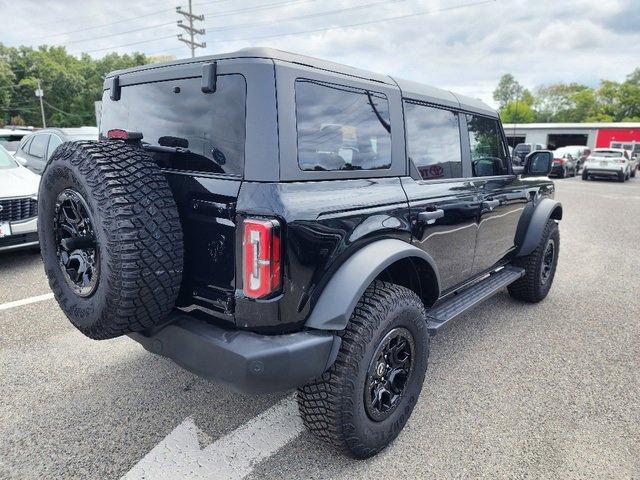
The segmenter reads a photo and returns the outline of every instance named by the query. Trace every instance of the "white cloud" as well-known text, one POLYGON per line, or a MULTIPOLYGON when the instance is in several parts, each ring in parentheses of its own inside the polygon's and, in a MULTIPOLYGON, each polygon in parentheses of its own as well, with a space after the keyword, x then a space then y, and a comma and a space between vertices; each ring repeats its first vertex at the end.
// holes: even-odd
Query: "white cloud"
MULTIPOLYGON (((382 2, 378 5, 331 15, 323 15, 294 20, 289 18, 373 3, 377 0, 302 1, 273 8, 219 16, 225 12, 280 2, 284 0, 230 0, 226 1, 194 0, 197 13, 205 12, 208 30, 206 53, 219 53, 253 45, 270 46, 336 61, 446 88, 492 102, 491 93, 501 75, 510 72, 528 87, 562 81, 594 85, 602 78, 620 80, 640 64, 637 46, 640 42, 640 0, 579 0, 559 1, 497 0, 479 5, 477 0, 404 0, 382 2), (332 27, 420 13, 430 13, 354 27, 259 39, 248 38, 332 27), (268 22, 264 25, 231 30, 214 29, 255 22, 268 22), (242 42, 228 40, 247 37, 242 42)), ((188 51, 174 38, 161 39, 178 33, 173 2, 133 2, 129 0, 91 1, 24 0, 20 2, 0 1, 3 17, 13 28, 3 30, 3 42, 9 45, 70 42, 67 47, 72 52, 99 49, 137 42, 146 42, 114 49, 120 52, 168 53, 186 57, 188 51), (152 26, 156 27, 105 38, 98 37, 152 26)), ((110 50, 91 53, 102 56, 110 50)))

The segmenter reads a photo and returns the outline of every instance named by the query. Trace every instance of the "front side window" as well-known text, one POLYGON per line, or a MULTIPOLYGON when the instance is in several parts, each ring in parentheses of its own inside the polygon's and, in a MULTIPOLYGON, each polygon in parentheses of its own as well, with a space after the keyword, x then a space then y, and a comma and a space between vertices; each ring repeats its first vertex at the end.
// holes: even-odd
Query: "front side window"
POLYGON ((458 178, 462 177, 462 165, 458 114, 451 111, 418 104, 410 102, 405 102, 405 116, 407 140, 407 148, 409 159, 417 169, 423 179, 435 179, 458 178))
POLYGON ((304 80, 297 80, 295 86, 298 156, 299 167, 303 170, 312 171, 365 170, 388 169, 391 165, 391 141, 389 107, 387 97, 380 93, 349 87, 304 80))
POLYGON ((470 148, 473 174, 478 177, 483 176, 490 176, 505 175, 509 173, 508 162, 508 155, 505 148, 498 121, 495 119, 475 115, 467 114, 466 117, 469 135, 470 148))
POLYGON ((45 153, 49 137, 49 135, 41 134, 35 136, 31 143, 29 149, 29 155, 39 158, 43 158, 45 153))

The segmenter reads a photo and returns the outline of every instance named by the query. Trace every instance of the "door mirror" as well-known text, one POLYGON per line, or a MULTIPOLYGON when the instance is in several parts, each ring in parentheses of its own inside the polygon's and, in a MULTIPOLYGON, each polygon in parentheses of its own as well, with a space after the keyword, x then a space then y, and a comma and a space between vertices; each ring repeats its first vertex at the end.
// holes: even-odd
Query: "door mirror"
POLYGON ((546 150, 538 150, 526 156, 524 170, 523 174, 533 176, 543 176, 548 175, 551 171, 553 159, 553 152, 546 150))

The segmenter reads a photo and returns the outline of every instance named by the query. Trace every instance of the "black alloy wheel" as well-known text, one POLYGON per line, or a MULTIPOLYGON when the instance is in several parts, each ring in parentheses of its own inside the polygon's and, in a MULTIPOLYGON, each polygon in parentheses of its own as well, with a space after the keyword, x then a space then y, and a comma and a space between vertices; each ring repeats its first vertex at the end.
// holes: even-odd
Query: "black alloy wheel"
POLYGON ((88 297, 95 291, 99 276, 99 246, 96 238, 94 226, 88 205, 82 196, 75 190, 69 188, 64 190, 58 195, 55 203, 53 224, 57 257, 65 279, 70 288, 79 296, 88 297))
POLYGON ((542 256, 542 266, 540 272, 540 281, 542 285, 545 285, 549 279, 554 268, 555 252, 555 242, 553 238, 549 238, 545 247, 544 252, 542 256))
POLYGON ((413 360, 415 353, 415 344, 411 334, 406 328, 394 328, 382 339, 377 348, 370 363, 365 381, 364 398, 367 415, 374 421, 381 421, 389 417, 396 409, 404 393, 407 382, 413 371, 413 360))

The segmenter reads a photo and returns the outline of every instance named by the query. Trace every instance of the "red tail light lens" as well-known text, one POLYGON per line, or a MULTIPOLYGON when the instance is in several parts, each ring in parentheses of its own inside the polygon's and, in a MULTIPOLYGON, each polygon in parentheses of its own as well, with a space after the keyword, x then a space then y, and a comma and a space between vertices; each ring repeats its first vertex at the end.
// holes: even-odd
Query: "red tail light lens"
POLYGON ((261 298, 280 289, 281 279, 281 257, 280 234, 280 223, 274 220, 245 219, 244 223, 243 244, 243 289, 245 296, 252 298, 261 298))
POLYGON ((559 165, 560 165, 564 164, 565 160, 563 159, 555 158, 554 160, 554 164, 559 165))

